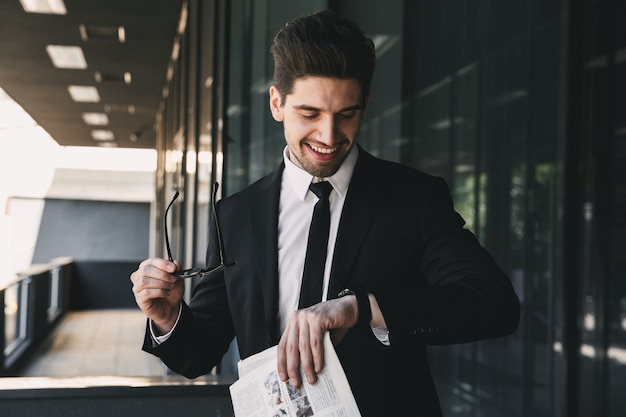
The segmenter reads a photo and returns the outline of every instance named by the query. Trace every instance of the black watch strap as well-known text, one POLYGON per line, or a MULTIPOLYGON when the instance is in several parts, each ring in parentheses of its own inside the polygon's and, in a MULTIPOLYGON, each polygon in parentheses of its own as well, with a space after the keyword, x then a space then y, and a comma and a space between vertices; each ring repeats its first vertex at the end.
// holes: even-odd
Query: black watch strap
POLYGON ((371 308, 367 291, 361 288, 356 288, 352 289, 346 288, 338 293, 338 298, 349 295, 355 295, 357 300, 358 313, 359 315, 357 324, 365 324, 369 325, 372 319, 371 308))

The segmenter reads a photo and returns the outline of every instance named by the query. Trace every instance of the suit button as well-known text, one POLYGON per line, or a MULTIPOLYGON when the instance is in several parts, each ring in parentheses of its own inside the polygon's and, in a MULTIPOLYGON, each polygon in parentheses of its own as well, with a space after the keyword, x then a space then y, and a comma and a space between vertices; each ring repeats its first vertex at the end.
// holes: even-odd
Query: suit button
POLYGON ((413 336, 421 336, 438 334, 440 330, 438 326, 425 326, 423 327, 419 327, 415 329, 409 330, 409 334, 413 336))
POLYGON ((415 336, 422 336, 438 334, 440 330, 438 326, 425 326, 423 327, 419 327, 408 332, 412 335, 415 336))
POLYGON ((439 328, 436 326, 432 326, 434 327, 428 327, 426 330, 427 333, 430 334, 438 334, 439 332, 439 328))

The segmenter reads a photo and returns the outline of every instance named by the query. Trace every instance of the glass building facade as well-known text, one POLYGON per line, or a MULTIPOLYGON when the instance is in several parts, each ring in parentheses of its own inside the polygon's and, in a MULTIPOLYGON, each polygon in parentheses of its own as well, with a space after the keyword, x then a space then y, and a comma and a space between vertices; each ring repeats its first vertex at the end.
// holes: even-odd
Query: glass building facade
MULTIPOLYGON (((626 66, 626 3, 622 0, 439 0, 332 0, 189 0, 184 3, 158 119, 157 201, 154 225, 154 252, 163 256, 162 213, 174 190, 181 190, 183 199, 170 212, 170 237, 174 254, 186 264, 203 264, 206 245, 210 184, 218 180, 222 195, 230 195, 274 169, 281 160, 284 143, 282 128, 270 115, 267 95, 274 69, 269 48, 273 35, 283 23, 297 16, 328 7, 357 21, 375 42, 378 57, 372 95, 359 142, 371 153, 444 177, 450 186, 457 210, 511 278, 523 305, 519 330, 512 337, 470 344, 430 347, 430 357, 445 416, 490 417, 529 417, 624 416, 626 399, 622 391, 626 381, 626 66)), ((234 351, 218 372, 233 372, 234 351)))

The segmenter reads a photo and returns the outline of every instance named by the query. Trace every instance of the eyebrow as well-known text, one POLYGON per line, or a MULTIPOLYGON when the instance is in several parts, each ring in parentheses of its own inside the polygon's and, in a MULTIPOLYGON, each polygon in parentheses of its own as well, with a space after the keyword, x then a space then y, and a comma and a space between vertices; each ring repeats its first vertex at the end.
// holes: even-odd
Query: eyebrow
MULTIPOLYGON (((320 112, 323 110, 322 109, 312 106, 304 104, 300 104, 302 105, 294 105, 292 108, 296 110, 302 110, 309 111, 320 112)), ((339 111, 335 113, 341 113, 345 112, 361 110, 364 108, 361 104, 354 104, 356 105, 349 106, 339 110, 339 111)))

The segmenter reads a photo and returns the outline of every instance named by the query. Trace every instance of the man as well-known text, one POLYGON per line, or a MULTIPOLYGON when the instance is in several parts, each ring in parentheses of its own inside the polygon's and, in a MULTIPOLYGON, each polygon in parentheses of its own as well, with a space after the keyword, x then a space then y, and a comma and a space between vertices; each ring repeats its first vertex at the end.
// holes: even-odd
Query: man
POLYGON ((206 265, 219 265, 221 256, 235 264, 200 280, 189 305, 182 301, 183 283, 173 275, 179 264, 162 259, 145 260, 131 276, 136 302, 149 318, 144 349, 160 357, 174 371, 192 378, 210 371, 221 359, 235 336, 242 359, 277 344, 279 378, 299 387, 303 377, 313 384, 323 365, 322 339, 328 330, 363 416, 415 415, 416 405, 420 416, 441 416, 440 406, 427 362, 426 345, 467 342, 509 335, 517 329, 520 305, 507 277, 469 231, 463 229, 464 222, 454 209, 445 181, 404 166, 375 158, 356 143, 368 101, 375 60, 373 44, 355 24, 326 10, 288 23, 276 35, 272 48, 275 64, 274 84, 271 88, 269 102, 274 119, 283 124, 286 145, 282 166, 243 191, 220 201, 217 212, 221 240, 213 221, 206 265), (311 216, 318 198, 308 189, 311 182, 330 182, 330 230, 320 295, 322 301, 307 307, 298 307, 311 216))

